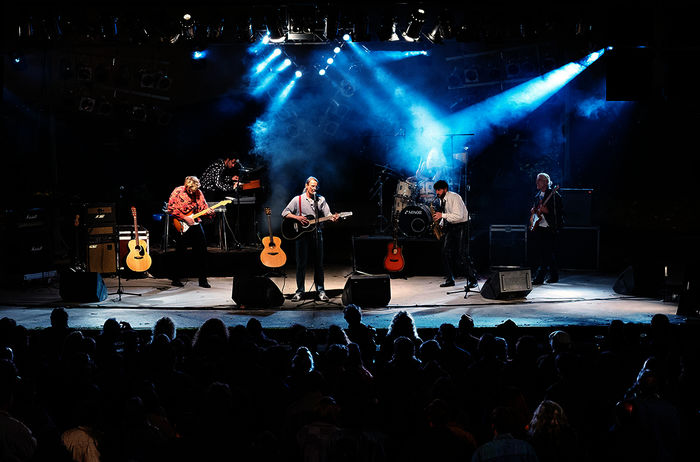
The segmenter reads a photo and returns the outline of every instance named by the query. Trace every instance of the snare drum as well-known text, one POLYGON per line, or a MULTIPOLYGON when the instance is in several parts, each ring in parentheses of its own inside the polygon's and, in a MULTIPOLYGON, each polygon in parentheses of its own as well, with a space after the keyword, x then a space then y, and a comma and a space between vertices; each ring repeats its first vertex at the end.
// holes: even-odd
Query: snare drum
POLYGON ((424 235, 431 229, 432 217, 429 207, 423 204, 413 204, 403 208, 399 216, 398 225, 400 231, 407 237, 419 237, 424 235))

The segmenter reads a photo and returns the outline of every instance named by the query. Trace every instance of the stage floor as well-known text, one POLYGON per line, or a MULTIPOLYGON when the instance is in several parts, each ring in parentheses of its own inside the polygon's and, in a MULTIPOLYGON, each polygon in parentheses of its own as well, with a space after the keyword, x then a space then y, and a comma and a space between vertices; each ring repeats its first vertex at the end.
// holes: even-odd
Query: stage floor
MULTIPOLYGON (((48 327, 51 309, 64 306, 68 311, 71 328, 99 329, 107 318, 113 317, 120 321, 128 321, 135 329, 150 329, 159 318, 166 315, 171 317, 178 328, 197 328, 208 318, 218 317, 228 325, 245 324, 250 317, 257 317, 265 328, 285 328, 297 322, 311 328, 326 328, 332 324, 344 326, 341 297, 351 267, 328 267, 326 271, 326 291, 332 298, 330 304, 310 299, 295 304, 290 299, 295 289, 294 269, 289 267, 287 277, 275 276, 270 278, 286 296, 283 306, 273 309, 243 309, 236 307, 232 299, 232 277, 209 277, 211 289, 199 288, 197 279, 189 279, 183 288, 172 287, 169 280, 149 277, 134 279, 121 279, 123 295, 117 295, 118 279, 110 276, 104 279, 110 295, 105 301, 94 303, 67 303, 60 298, 58 282, 46 286, 0 290, 0 317, 9 317, 28 329, 48 327)), ((676 315, 677 304, 653 299, 620 295, 611 290, 616 276, 588 273, 563 273, 559 284, 535 286, 525 298, 517 300, 495 300, 483 298, 475 289, 465 293, 463 280, 457 280, 456 286, 447 289, 438 287, 444 279, 434 276, 415 276, 405 279, 391 278, 391 300, 385 308, 363 308, 365 322, 377 328, 386 328, 397 311, 408 310, 414 318, 418 328, 436 328, 444 322, 456 324, 463 313, 470 313, 477 327, 494 327, 509 319, 522 327, 577 326, 607 326, 615 318, 627 323, 648 324, 654 314, 663 313, 675 324, 683 323, 688 318, 676 315)), ((307 289, 312 285, 312 270, 307 275, 307 289)), ((479 288, 486 281, 483 277, 479 282, 479 288)))

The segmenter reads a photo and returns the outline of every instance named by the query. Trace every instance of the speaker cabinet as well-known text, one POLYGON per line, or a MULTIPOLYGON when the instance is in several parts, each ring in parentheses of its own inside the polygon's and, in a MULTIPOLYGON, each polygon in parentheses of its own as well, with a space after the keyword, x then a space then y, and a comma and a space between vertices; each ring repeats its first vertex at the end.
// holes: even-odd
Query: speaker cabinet
POLYGON ((491 267, 502 266, 526 266, 527 262, 527 228, 523 225, 491 225, 489 228, 489 264, 491 267))
POLYGON ((565 222, 567 227, 575 226, 578 227, 587 227, 592 226, 592 207, 593 189, 587 188, 560 188, 559 192, 562 197, 565 211, 565 222))
POLYGON ((275 283, 270 278, 263 276, 237 276, 233 278, 232 295, 233 301, 242 308, 271 308, 283 306, 284 301, 284 297, 282 293, 275 283))
POLYGON ((532 291, 531 274, 530 270, 519 270, 494 271, 489 277, 482 287, 480 292, 483 297, 489 299, 517 299, 524 298, 532 291))
POLYGON ((613 289, 616 293, 624 295, 630 295, 654 298, 659 298, 663 295, 664 281, 664 266, 660 264, 648 263, 650 264, 637 264, 627 267, 619 276, 613 285, 613 289))
POLYGON ((362 308, 367 307, 382 307, 387 306, 391 298, 390 275, 352 275, 347 279, 342 296, 342 301, 343 305, 354 304, 362 308))
POLYGON ((87 253, 87 259, 88 271, 99 273, 114 273, 117 271, 116 246, 112 241, 107 243, 96 243, 88 244, 87 253))
POLYGON ((60 296, 64 301, 79 302, 97 302, 105 300, 108 294, 105 284, 100 274, 96 272, 65 272, 60 274, 60 283, 59 292, 60 296))

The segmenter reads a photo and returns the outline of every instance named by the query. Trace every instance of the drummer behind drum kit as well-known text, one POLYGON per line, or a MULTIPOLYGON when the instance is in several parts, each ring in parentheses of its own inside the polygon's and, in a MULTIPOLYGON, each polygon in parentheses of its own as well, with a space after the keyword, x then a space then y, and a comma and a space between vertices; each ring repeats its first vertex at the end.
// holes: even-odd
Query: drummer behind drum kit
POLYGON ((413 176, 404 180, 399 180, 394 197, 393 211, 392 216, 398 217, 398 229, 405 237, 422 237, 426 236, 431 232, 433 224, 432 216, 430 210, 430 205, 436 197, 431 181, 418 182, 413 176))

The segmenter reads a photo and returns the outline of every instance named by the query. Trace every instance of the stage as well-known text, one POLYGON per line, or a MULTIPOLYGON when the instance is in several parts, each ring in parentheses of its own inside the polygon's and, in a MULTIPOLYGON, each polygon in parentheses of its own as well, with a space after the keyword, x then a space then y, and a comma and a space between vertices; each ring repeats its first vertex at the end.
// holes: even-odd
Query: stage
MULTIPOLYGON (((264 328, 286 328, 297 322, 309 328, 323 329, 332 324, 345 325, 342 313, 342 293, 352 268, 348 266, 331 266, 326 269, 326 292, 332 298, 330 303, 315 301, 312 291, 302 302, 295 303, 290 300, 295 290, 294 267, 288 263, 285 275, 273 275, 269 278, 285 296, 283 306, 270 309, 250 309, 236 306, 232 298, 233 277, 209 277, 211 289, 200 288, 196 278, 189 278, 183 288, 171 287, 169 279, 149 277, 129 279, 121 278, 122 294, 117 294, 119 281, 116 276, 103 278, 109 294, 104 302, 72 303, 61 300, 58 282, 0 290, 0 317, 9 317, 28 329, 48 327, 51 309, 64 306, 68 312, 71 327, 86 329, 100 329, 106 319, 112 317, 120 321, 127 321, 136 329, 150 329, 161 316, 170 316, 178 328, 198 328, 207 318, 218 317, 228 325, 245 324, 250 317, 259 318, 264 328)), ((579 271, 563 273, 559 283, 536 286, 523 298, 512 300, 486 299, 475 288, 466 293, 463 279, 458 279, 455 287, 441 288, 442 277, 436 276, 416 276, 390 279, 390 301, 385 307, 363 308, 365 322, 378 329, 387 328, 396 311, 407 310, 414 318, 418 328, 436 328, 443 323, 457 324, 461 315, 468 312, 473 318, 476 327, 495 327, 509 319, 521 327, 589 326, 606 327, 614 318, 629 323, 648 324, 655 313, 666 314, 673 324, 681 324, 691 319, 676 314, 678 304, 655 299, 621 295, 614 292, 612 288, 617 276, 579 271)), ((312 270, 307 275, 307 290, 312 284, 312 270)), ((479 288, 483 287, 488 274, 481 274, 479 288)))

